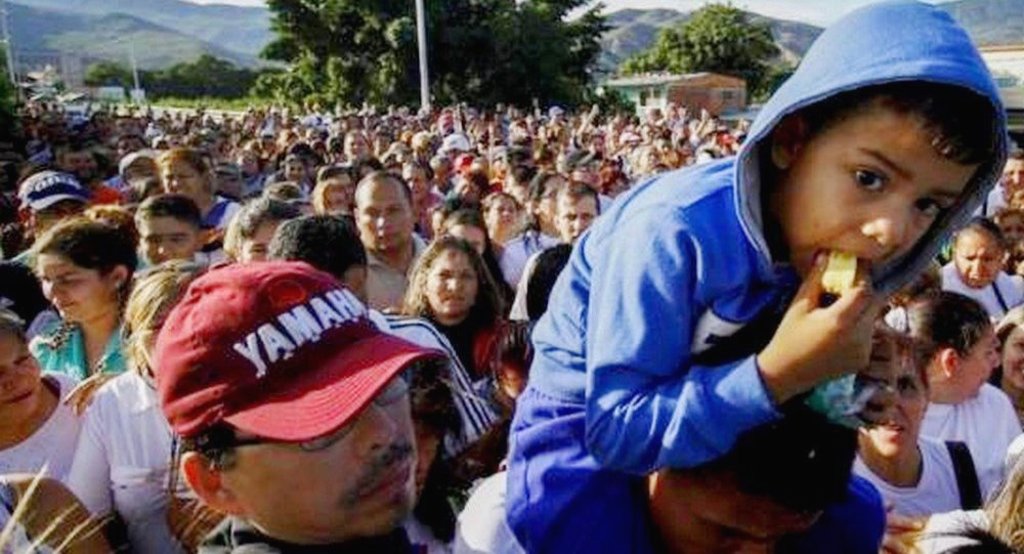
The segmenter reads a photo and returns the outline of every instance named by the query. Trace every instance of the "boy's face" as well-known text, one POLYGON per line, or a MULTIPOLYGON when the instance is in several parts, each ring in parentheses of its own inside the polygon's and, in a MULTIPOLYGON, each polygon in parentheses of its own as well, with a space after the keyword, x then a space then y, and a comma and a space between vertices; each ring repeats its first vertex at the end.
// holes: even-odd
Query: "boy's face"
POLYGON ((140 237, 140 243, 145 257, 151 264, 156 265, 169 260, 181 260, 192 261, 202 245, 201 230, 184 221, 171 217, 151 217, 149 218, 140 218, 138 222, 140 237))
POLYGON ((555 223, 561 239, 564 243, 573 244, 592 224, 598 215, 598 205, 594 198, 589 196, 571 197, 565 194, 559 194, 557 202, 555 223))
POLYGON ((934 151, 917 118, 874 104, 808 138, 805 125, 797 116, 784 121, 774 131, 772 157, 781 175, 768 197, 768 210, 780 227, 790 261, 799 274, 805 275, 811 266, 816 253, 823 250, 843 250, 874 264, 889 261, 906 253, 917 243, 944 209, 950 208, 959 198, 978 166, 961 165, 941 157, 934 151))

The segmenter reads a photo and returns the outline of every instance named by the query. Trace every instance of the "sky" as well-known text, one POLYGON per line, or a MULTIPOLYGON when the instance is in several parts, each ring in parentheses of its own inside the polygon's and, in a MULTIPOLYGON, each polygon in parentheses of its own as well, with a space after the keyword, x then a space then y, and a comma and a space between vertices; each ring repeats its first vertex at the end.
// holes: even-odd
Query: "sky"
MULTIPOLYGON (((863 5, 873 3, 880 0, 732 0, 733 5, 746 10, 773 17, 805 22, 820 25, 825 25, 849 11, 863 5)), ((628 8, 665 8, 688 11, 698 8, 706 2, 702 0, 605 0, 607 12, 628 8)), ((223 3, 239 5, 256 6, 263 5, 263 0, 188 0, 197 3, 223 3)), ((927 0, 937 4, 938 0, 927 0)))

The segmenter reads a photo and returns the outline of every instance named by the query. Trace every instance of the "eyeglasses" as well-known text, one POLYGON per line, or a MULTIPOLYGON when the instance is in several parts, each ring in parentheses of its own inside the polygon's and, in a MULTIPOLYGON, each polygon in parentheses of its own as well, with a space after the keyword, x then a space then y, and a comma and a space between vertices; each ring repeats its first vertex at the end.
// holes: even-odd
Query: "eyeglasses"
MULTIPOLYGON (((297 443, 257 437, 247 438, 234 436, 221 443, 222 448, 233 448, 256 445, 270 444, 297 445, 303 452, 312 453, 326 450, 347 437, 353 430, 358 420, 358 413, 353 420, 331 433, 318 437, 297 443)), ((389 407, 407 396, 409 388, 404 378, 400 376, 395 378, 383 389, 377 394, 372 403, 381 408, 389 407)))

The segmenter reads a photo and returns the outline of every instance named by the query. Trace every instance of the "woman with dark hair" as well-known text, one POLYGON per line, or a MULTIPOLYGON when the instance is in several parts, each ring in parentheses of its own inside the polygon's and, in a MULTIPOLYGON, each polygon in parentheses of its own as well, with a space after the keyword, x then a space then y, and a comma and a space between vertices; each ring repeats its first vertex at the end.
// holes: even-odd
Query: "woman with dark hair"
POLYGON ((118 374, 124 371, 126 365, 122 354, 121 327, 123 307, 131 288, 132 276, 137 264, 135 245, 120 231, 106 224, 83 218, 75 218, 57 225, 42 236, 33 248, 36 255, 36 272, 42 282, 44 293, 58 311, 62 319, 57 325, 40 333, 31 343, 31 349, 44 371, 64 374, 80 380, 102 373, 118 374))
POLYGON ((423 253, 414 267, 403 305, 403 314, 427 318, 449 340, 461 362, 468 371, 478 390, 486 390, 489 383, 487 356, 494 338, 494 331, 500 322, 504 309, 490 275, 477 251, 465 240, 449 236, 442 236, 435 240, 423 253))
POLYGON ((497 288, 497 292, 503 305, 510 306, 514 296, 513 290, 501 278, 501 269, 498 263, 493 244, 491 243, 483 217, 480 212, 474 209, 463 208, 452 213, 446 217, 442 227, 443 233, 465 240, 470 243, 482 258, 491 279, 497 288))
POLYGON ((510 287, 514 288, 518 285, 527 262, 532 255, 559 243, 558 232, 555 222, 556 201, 559 191, 567 185, 566 179, 557 173, 541 170, 532 180, 529 187, 527 211, 527 224, 523 233, 505 244, 500 261, 503 277, 510 287))
POLYGON ((155 387, 152 353, 157 334, 164 320, 199 270, 199 265, 173 260, 146 271, 138 279, 125 307, 125 356, 132 371, 126 371, 97 391, 83 418, 83 428, 67 482, 69 487, 95 517, 102 518, 115 515, 124 523, 127 542, 135 552, 174 553, 183 552, 172 534, 168 519, 169 500, 176 491, 168 489, 173 449, 172 433, 160 409, 155 387))
POLYGON ((38 473, 45 467, 47 471, 46 476, 61 480, 66 478, 71 465, 81 425, 79 418, 61 400, 75 386, 75 380, 65 375, 44 375, 30 352, 22 321, 12 312, 0 307, 0 475, 15 473, 38 473))

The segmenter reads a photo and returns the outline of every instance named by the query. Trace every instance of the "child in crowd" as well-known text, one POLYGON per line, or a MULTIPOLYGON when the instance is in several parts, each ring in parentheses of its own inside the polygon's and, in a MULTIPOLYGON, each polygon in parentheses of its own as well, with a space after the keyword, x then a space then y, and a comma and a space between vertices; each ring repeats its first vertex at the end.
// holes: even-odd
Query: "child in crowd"
POLYGON ((974 299, 982 305, 993 321, 998 321, 1011 309, 1024 302, 1024 278, 1016 275, 1008 275, 1003 269, 1003 264, 1008 252, 1007 243, 999 227, 990 220, 979 217, 973 219, 955 235, 953 261, 942 268, 942 289, 958 293, 974 299))
POLYGON ((1005 456, 1010 443, 1021 434, 1021 426, 1011 402, 1004 393, 986 382, 999 362, 999 346, 995 330, 986 312, 977 302, 959 294, 943 291, 922 295, 907 307, 910 334, 923 345, 928 360, 929 404, 922 426, 921 435, 941 440, 954 440, 966 443, 973 456, 983 497, 987 499, 1003 478, 1005 456))
MULTIPOLYGON (((876 491, 861 480, 848 480, 856 433, 843 435, 832 445, 832 420, 807 414, 803 396, 818 385, 867 368, 874 322, 886 296, 923 269, 952 230, 968 218, 997 179, 1006 152, 1004 111, 989 73, 966 33, 942 10, 917 2, 873 4, 850 14, 820 36, 795 73, 761 110, 738 156, 663 175, 635 186, 579 240, 533 335, 535 354, 527 389, 519 399, 510 441, 507 519, 520 544, 529 552, 654 552, 643 478, 663 468, 701 468, 702 483, 720 483, 716 498, 777 498, 778 487, 796 483, 788 492, 827 501, 817 525, 786 545, 797 552, 878 552, 884 514, 876 491), (771 425, 784 426, 794 412, 819 425, 813 437, 794 434, 764 457, 780 470, 765 482, 744 474, 754 460, 733 460, 729 455, 750 433, 771 425), (849 252, 862 267, 854 286, 830 305, 822 305, 822 278, 827 251, 849 252), (803 456, 801 467, 847 478, 849 487, 821 492, 780 460, 803 456), (842 451, 818 465, 815 443, 842 451)), ((708 506, 681 500, 673 546, 701 552, 721 547, 720 536, 742 544, 754 522, 708 518, 708 506)), ((791 516, 757 532, 759 545, 805 527, 811 519, 799 506, 768 503, 791 516)), ((674 487, 665 493, 692 499, 693 487, 674 487)))
POLYGON ((198 207, 189 197, 179 194, 162 194, 148 198, 142 202, 136 211, 135 220, 140 239, 140 252, 146 263, 156 265, 169 260, 193 261, 201 250, 204 243, 201 214, 198 207))

